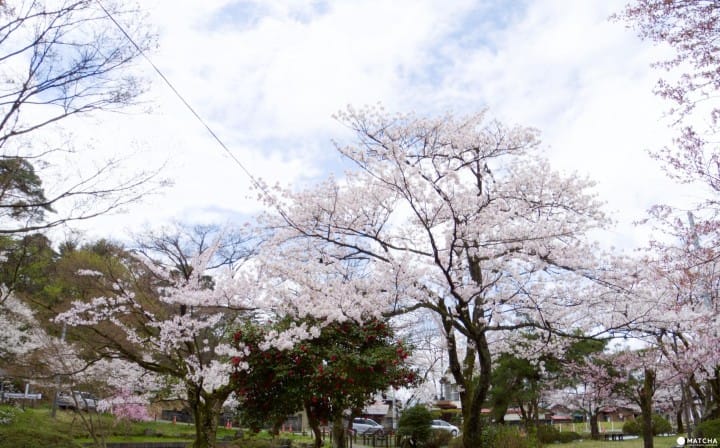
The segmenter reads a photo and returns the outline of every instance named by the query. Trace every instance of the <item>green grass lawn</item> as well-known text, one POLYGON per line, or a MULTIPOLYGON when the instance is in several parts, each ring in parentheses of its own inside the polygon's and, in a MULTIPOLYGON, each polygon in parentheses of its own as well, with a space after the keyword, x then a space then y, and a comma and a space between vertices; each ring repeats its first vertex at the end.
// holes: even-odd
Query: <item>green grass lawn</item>
MULTIPOLYGON (((80 448, 83 443, 91 442, 87 419, 92 417, 92 423, 98 434, 102 434, 106 442, 122 442, 191 441, 195 436, 194 425, 179 423, 175 424, 162 421, 132 423, 117 421, 110 415, 78 414, 72 411, 58 411, 55 419, 48 408, 38 408, 22 411, 6 406, 0 406, 0 418, 5 411, 13 414, 11 423, 0 424, 0 446, 51 448, 80 448)), ((561 448, 642 448, 643 444, 641 439, 623 441, 599 441, 585 440, 571 443, 546 445, 561 448)), ((656 437, 653 444, 657 448, 672 448, 676 443, 676 437, 656 437)), ((237 428, 229 429, 218 427, 218 439, 235 435, 237 428)), ((299 442, 310 442, 312 437, 283 434, 281 438, 290 438, 299 442)), ((272 437, 266 433, 260 433, 252 438, 265 439, 272 437)), ((575 429, 582 433, 584 429, 579 423, 575 429)), ((614 429, 608 425, 605 431, 614 429)), ((562 430, 572 430, 571 426, 562 430)))
MULTIPOLYGON (((133 442, 190 441, 195 437, 195 429, 192 424, 174 423, 164 421, 136 422, 117 421, 113 416, 84 413, 80 414, 73 411, 57 411, 56 417, 52 418, 50 409, 45 407, 29 408, 23 411, 9 406, 0 406, 0 421, 4 415, 12 415, 10 422, 0 424, 0 447, 76 448, 87 442, 91 442, 92 438, 89 429, 91 422, 96 434, 102 436, 106 442, 114 442, 129 441, 133 442)), ((229 437, 234 437, 239 428, 227 429, 221 425, 216 432, 219 440, 229 437)), ((309 442, 312 438, 292 435, 283 435, 283 438, 292 438, 301 442, 309 442)), ((253 434, 253 438, 271 438, 268 433, 253 434)))
MULTIPOLYGON (((568 448, 643 448, 643 439, 633 439, 635 440, 615 441, 601 441, 585 440, 571 443, 554 445, 547 445, 550 446, 554 446, 568 448)), ((676 445, 676 437, 654 437, 654 448, 670 448, 676 445)))

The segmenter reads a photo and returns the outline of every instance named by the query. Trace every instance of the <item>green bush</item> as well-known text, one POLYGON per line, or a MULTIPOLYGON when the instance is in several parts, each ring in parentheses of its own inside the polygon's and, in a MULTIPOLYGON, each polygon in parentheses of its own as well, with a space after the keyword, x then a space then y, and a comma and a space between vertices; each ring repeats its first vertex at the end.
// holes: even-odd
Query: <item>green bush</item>
POLYGON ((553 426, 549 425, 539 425, 536 432, 536 436, 539 442, 543 444, 549 444, 554 442, 559 441, 561 432, 553 426))
POLYGON ((407 409, 398 420, 398 434, 402 436, 409 436, 417 442, 426 443, 431 437, 433 432, 431 427, 432 421, 432 415, 428 409, 420 404, 407 409))
POLYGON ((720 419, 716 419, 704 421, 697 425, 696 429, 696 433, 697 437, 711 438, 720 439, 720 419))
POLYGON ((560 432, 558 442, 563 443, 570 443, 581 439, 582 438, 580 434, 576 432, 560 432))
MULTIPOLYGON (((520 428, 504 425, 496 425, 488 424, 483 428, 482 439, 483 446, 495 448, 536 448, 542 446, 535 435, 525 434, 520 428)), ((463 444, 462 437, 457 437, 450 441, 448 448, 463 448, 463 444)))
POLYGON ((8 428, 4 428, 0 433, 0 446, 4 447, 23 448, 80 448, 80 445, 75 442, 70 436, 63 434, 52 432, 47 432, 37 429, 30 430, 22 428, 18 429, 8 428))
MULTIPOLYGON (((660 434, 668 433, 672 431, 672 428, 669 422, 661 416, 657 414, 653 414, 652 421, 653 435, 656 436, 660 434)), ((623 426, 622 430, 624 434, 638 435, 638 436, 642 435, 642 421, 640 416, 637 419, 626 421, 623 426)))
POLYGON ((653 435, 656 436, 662 434, 667 434, 672 432, 672 427, 669 421, 660 415, 654 414, 652 418, 653 435))
POLYGON ((641 424, 639 419, 630 420, 626 421, 623 425, 622 430, 624 434, 635 435, 639 435, 641 432, 641 424))

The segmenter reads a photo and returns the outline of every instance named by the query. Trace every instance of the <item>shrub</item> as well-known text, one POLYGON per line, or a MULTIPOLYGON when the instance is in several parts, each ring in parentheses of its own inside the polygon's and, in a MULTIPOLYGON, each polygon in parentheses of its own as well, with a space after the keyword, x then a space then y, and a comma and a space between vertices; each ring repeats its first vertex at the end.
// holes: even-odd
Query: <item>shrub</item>
POLYGON ((696 430, 696 435, 699 437, 720 439, 720 419, 710 420, 704 421, 697 425, 696 430))
POLYGON ((553 426, 549 425, 539 425, 536 432, 536 436, 539 442, 543 444, 549 444, 554 442, 559 441, 561 432, 553 426))
POLYGON ((656 436, 660 434, 666 434, 672 432, 672 427, 668 420, 658 414, 654 414, 652 418, 653 435, 656 436))
MULTIPOLYGON (((482 440, 483 446, 495 448, 536 448, 541 446, 536 436, 524 433, 520 428, 503 425, 493 425, 489 424, 483 428, 482 440)), ((462 436, 451 440, 447 448, 463 448, 462 436)))
MULTIPOLYGON (((652 421, 653 435, 657 436, 657 435, 671 432, 672 428, 669 422, 661 416, 657 414, 653 414, 652 421)), ((622 429, 624 434, 638 435, 642 435, 642 422, 640 417, 636 419, 625 422, 622 429)))
POLYGON ((402 436, 409 436, 416 441, 424 443, 429 440, 432 435, 432 415, 428 409, 421 405, 416 405, 406 410, 400 418, 398 422, 398 434, 402 436))
POLYGON ((623 425, 622 430, 624 434, 635 435, 639 435, 641 432, 641 425, 639 419, 630 420, 626 421, 623 425))
POLYGON ((561 443, 570 443, 581 439, 582 438, 580 434, 576 432, 560 432, 559 434, 559 438, 557 441, 561 443))

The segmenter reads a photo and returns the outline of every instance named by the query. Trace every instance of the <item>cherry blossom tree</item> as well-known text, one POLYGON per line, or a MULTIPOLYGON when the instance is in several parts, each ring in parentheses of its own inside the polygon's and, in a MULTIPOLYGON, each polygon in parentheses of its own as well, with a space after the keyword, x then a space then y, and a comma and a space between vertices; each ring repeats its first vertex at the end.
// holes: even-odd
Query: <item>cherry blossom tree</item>
POLYGON ((656 411, 656 391, 666 384, 675 382, 678 373, 662 367, 665 361, 662 352, 655 347, 650 347, 638 350, 630 350, 614 354, 613 359, 614 366, 624 376, 624 381, 620 382, 617 392, 619 396, 624 397, 639 406, 641 413, 641 432, 644 448, 653 448, 654 442, 653 416, 656 411))
POLYGON ((615 389, 620 380, 619 373, 610 367, 610 362, 606 359, 596 358, 588 362, 573 365, 568 367, 567 371, 577 379, 573 388, 564 391, 569 402, 583 411, 588 418, 590 426, 591 439, 599 439, 598 413, 604 407, 615 403, 615 389))
POLYGON ((667 59, 656 62, 655 66, 665 71, 667 76, 657 83, 656 93, 671 102, 670 116, 679 133, 674 142, 675 148, 669 146, 659 152, 658 157, 665 162, 670 176, 681 182, 701 182, 717 192, 719 187, 718 156, 715 150, 720 112, 716 99, 720 81, 720 48, 716 40, 720 32, 720 7, 712 0, 671 1, 661 0, 638 0, 630 3, 615 18, 626 22, 637 31, 641 38, 670 46, 672 53, 667 59))
POLYGON ((682 376, 684 407, 693 409, 694 418, 719 418, 720 361, 717 357, 719 307, 718 303, 718 260, 720 244, 718 196, 720 175, 717 143, 719 110, 716 93, 720 87, 720 65, 718 41, 720 30, 720 8, 716 2, 701 0, 683 1, 637 0, 629 4, 617 17, 636 29, 642 38, 668 45, 673 53, 668 59, 657 62, 656 66, 666 71, 666 77, 658 82, 656 92, 672 103, 670 114, 678 133, 672 144, 655 154, 663 162, 669 176, 679 182, 702 187, 700 200, 679 207, 663 204, 652 207, 648 221, 656 225, 659 236, 651 244, 654 255, 650 256, 658 280, 669 292, 667 301, 660 307, 662 311, 675 317, 675 324, 659 325, 653 333, 660 342, 666 358, 682 376))
POLYGON ((25 354, 39 347, 43 329, 39 326, 42 321, 24 299, 30 294, 38 292, 47 276, 48 266, 52 265, 55 255, 48 239, 42 235, 34 234, 21 237, 7 236, 0 238, 0 319, 4 334, 0 337, 0 360, 4 361, 6 366, 25 354))
POLYGON ((140 237, 136 257, 122 256, 122 263, 110 263, 111 270, 93 264, 89 270, 76 263, 72 264, 79 279, 85 282, 68 310, 59 314, 54 321, 73 327, 73 340, 81 344, 88 356, 123 360, 157 376, 170 388, 183 395, 194 415, 196 431, 195 448, 214 447, 218 413, 236 386, 231 381, 232 372, 250 367, 244 362, 237 362, 250 348, 243 345, 233 346, 232 335, 248 321, 276 322, 282 316, 289 323, 283 328, 268 332, 257 348, 262 353, 291 351, 299 342, 321 336, 322 328, 335 322, 360 322, 380 316, 379 311, 359 311, 358 298, 371 290, 353 291, 360 283, 349 284, 346 276, 359 275, 351 264, 342 267, 344 271, 317 261, 316 255, 292 243, 284 245, 258 244, 256 239, 208 226, 172 226, 140 237), (313 263, 302 263, 302 256, 310 256, 313 263))
POLYGON ((40 361, 37 365, 40 374, 34 378, 46 387, 66 392, 75 391, 91 392, 96 397, 104 397, 96 403, 94 411, 85 408, 85 397, 74 393, 69 395, 75 404, 73 412, 91 438, 94 446, 100 448, 105 447, 109 428, 100 412, 112 412, 120 419, 143 416, 142 409, 139 404, 157 396, 157 392, 166 384, 161 377, 143 369, 136 364, 119 359, 89 359, 85 353, 86 349, 79 344, 52 337, 46 337, 42 345, 40 361))
POLYGON ((3 330, 0 336, 0 359, 7 363, 13 361, 18 357, 38 348, 42 345, 41 341, 44 333, 39 326, 31 309, 24 303, 7 290, 3 285, 0 285, 0 320, 0 326, 3 330))
POLYGON ((98 411, 111 413, 120 419, 124 419, 130 421, 150 421, 151 417, 148 412, 148 408, 149 402, 146 397, 135 393, 127 387, 123 387, 116 394, 109 398, 101 401, 98 406, 98 411))
MULTIPOLYGON (((289 193, 271 204, 282 213, 274 225, 276 238, 304 242, 324 265, 333 266, 352 260, 367 272, 359 283, 347 282, 342 291, 353 290, 352 297, 362 299, 360 307, 392 314, 421 309, 430 310, 440 323, 446 340, 449 370, 459 388, 464 417, 463 442, 466 447, 481 446, 481 408, 488 396, 495 343, 515 337, 522 329, 536 329, 544 344, 557 344, 558 337, 614 331, 624 325, 626 308, 615 299, 628 296, 630 288, 605 277, 611 270, 611 263, 588 237, 588 232, 606 227, 610 222, 601 210, 601 204, 589 190, 593 183, 576 175, 564 175, 554 171, 538 152, 537 130, 508 126, 486 119, 485 113, 457 118, 451 115, 434 118, 388 114, 377 108, 351 109, 337 116, 356 136, 358 144, 338 147, 339 152, 358 168, 341 181, 331 178, 313 188, 289 193)), ((339 294, 330 287, 324 296, 339 294)))
MULTIPOLYGON (((102 272, 90 271, 82 273, 103 285, 105 294, 73 302, 71 308, 55 317, 57 321, 82 330, 76 337, 84 337, 84 344, 91 344, 95 355, 106 359, 121 359, 157 375, 166 385, 183 394, 194 414, 196 433, 193 448, 206 448, 215 446, 217 419, 222 406, 233 390, 230 381, 232 366, 229 359, 240 354, 230 345, 233 330, 251 308, 251 303, 242 293, 250 293, 254 290, 234 277, 230 266, 210 272, 207 266, 213 266, 221 238, 217 237, 199 253, 186 254, 187 266, 185 271, 142 257, 135 262, 129 276, 111 277, 102 272)), ((188 249, 181 245, 180 250, 188 249)))
POLYGON ((557 403, 580 410, 584 413, 589 423, 591 438, 595 439, 599 438, 598 413, 605 406, 617 403, 615 392, 618 383, 623 380, 620 372, 613 367, 612 355, 605 351, 608 341, 589 339, 579 339, 573 343, 554 360, 552 370, 556 371, 549 383, 549 387, 545 392, 549 401, 557 403))
POLYGON ((720 339, 717 329, 720 325, 720 310, 718 306, 718 287, 717 262, 707 256, 715 250, 710 248, 711 242, 692 233, 692 226, 676 222, 679 232, 667 240, 653 242, 652 249, 653 256, 646 258, 646 265, 650 267, 656 289, 667 291, 655 310, 658 317, 652 325, 643 330, 647 342, 662 353, 664 361, 674 374, 662 373, 676 378, 682 410, 689 430, 693 421, 720 418, 720 355, 716 349, 720 339))

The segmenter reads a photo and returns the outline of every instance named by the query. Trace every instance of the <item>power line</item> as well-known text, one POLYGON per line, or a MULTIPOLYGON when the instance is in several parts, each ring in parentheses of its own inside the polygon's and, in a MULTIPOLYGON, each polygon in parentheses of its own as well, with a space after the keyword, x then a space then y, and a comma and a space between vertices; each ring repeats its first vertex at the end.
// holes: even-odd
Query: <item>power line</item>
POLYGON ((270 201, 284 219, 290 224, 294 225, 288 216, 280 207, 269 192, 260 181, 258 181, 239 159, 239 158, 232 153, 228 147, 191 105, 144 51, 127 32, 125 29, 105 7, 100 0, 96 0, 97 4, 125 37, 143 57, 160 77, 176 96, 202 125, 227 154, 236 163, 249 179, 254 187, 258 188, 270 201))

